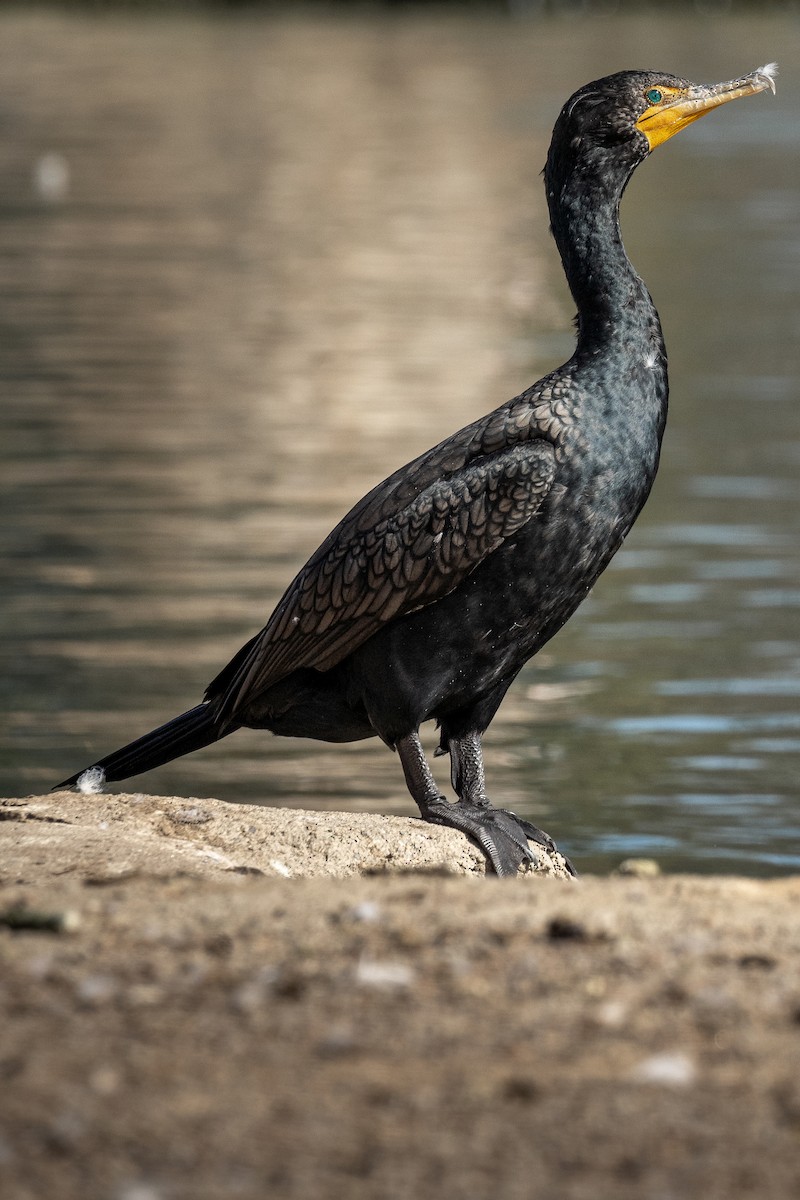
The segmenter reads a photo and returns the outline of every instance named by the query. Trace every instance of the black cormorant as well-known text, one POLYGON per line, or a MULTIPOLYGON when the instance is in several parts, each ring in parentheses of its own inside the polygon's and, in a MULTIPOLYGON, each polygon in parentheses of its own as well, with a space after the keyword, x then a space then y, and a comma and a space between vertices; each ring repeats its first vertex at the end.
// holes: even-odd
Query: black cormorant
POLYGON ((633 171, 654 148, 715 106, 774 87, 773 65, 734 81, 707 87, 652 71, 623 71, 587 84, 572 96, 557 118, 544 174, 551 226, 577 310, 577 347, 569 361, 515 398, 449 437, 374 487, 339 523, 291 583, 263 630, 250 640, 210 684, 201 704, 59 784, 97 791, 103 782, 125 779, 214 742, 243 726, 340 743, 377 735, 398 752, 410 793, 425 820, 455 827, 479 842, 497 875, 512 875, 533 856, 528 840, 553 848, 551 839, 528 822, 491 804, 485 786, 481 738, 522 665, 565 624, 619 548, 647 498, 656 475, 667 410, 667 366, 661 327, 651 297, 626 256, 619 229, 619 202, 633 171), (420 725, 435 718, 441 731, 438 753, 449 753, 456 803, 439 794, 419 738, 420 725))

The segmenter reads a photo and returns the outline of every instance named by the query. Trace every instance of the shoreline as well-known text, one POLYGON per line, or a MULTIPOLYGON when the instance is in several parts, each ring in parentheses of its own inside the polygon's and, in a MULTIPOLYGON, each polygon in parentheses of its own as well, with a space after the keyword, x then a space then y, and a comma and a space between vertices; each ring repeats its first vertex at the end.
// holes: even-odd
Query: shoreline
MULTIPOLYGON (((249 809, 206 800, 58 793, 0 804, 0 914, 20 911, 63 920, 36 928, 0 928, 0 1193, 18 1200, 215 1200, 224 1197, 439 1198, 450 1195, 628 1200, 650 1197, 787 1198, 800 1192, 800 921, 800 877, 770 881, 703 877, 484 880, 468 869, 473 850, 460 835, 398 818, 380 818, 465 843, 460 878, 438 864, 343 876, 343 863, 382 846, 368 817, 346 815, 356 830, 325 878, 325 820, 338 814, 313 814, 318 858, 308 878, 262 872, 255 857, 278 853, 258 845, 249 809)), ((261 810, 277 821, 297 817, 291 810, 261 810)))

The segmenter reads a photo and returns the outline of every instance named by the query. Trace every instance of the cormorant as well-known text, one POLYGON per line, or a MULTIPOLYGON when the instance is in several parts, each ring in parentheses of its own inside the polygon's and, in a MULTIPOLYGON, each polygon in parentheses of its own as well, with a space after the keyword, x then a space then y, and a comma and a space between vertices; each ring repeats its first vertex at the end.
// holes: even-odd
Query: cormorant
POLYGON ((572 95, 556 121, 544 173, 551 228, 577 309, 577 348, 568 362, 514 398, 446 439, 374 487, 340 522, 293 580, 264 627, 210 683, 202 703, 59 784, 97 791, 104 781, 122 780, 207 745, 243 726, 339 743, 377 735, 399 755, 409 790, 424 820, 457 828, 478 841, 497 875, 512 875, 533 857, 528 840, 553 848, 553 840, 530 823, 490 803, 485 785, 481 738, 520 668, 567 622, 620 546, 645 502, 656 475, 667 410, 667 363, 659 319, 650 295, 626 255, 620 234, 618 205, 633 171, 653 149, 715 106, 774 87, 774 64, 734 81, 707 87, 652 71, 623 71, 589 83, 572 95), (420 743, 419 727, 432 718, 439 724, 439 753, 450 754, 454 804, 440 794, 420 743))

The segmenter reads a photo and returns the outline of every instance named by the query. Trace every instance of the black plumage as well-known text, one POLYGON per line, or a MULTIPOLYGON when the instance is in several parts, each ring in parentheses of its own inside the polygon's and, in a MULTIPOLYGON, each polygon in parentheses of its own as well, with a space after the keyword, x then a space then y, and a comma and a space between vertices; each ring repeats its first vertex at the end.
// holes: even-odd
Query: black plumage
POLYGON ((622 72, 584 86, 566 103, 556 123, 545 170, 545 184, 553 234, 577 308, 577 345, 571 360, 514 399, 459 431, 376 486, 344 517, 292 582, 266 625, 211 682, 202 704, 66 780, 62 787, 128 778, 246 727, 337 742, 379 736, 399 753, 409 789, 424 819, 457 827, 480 842, 497 874, 513 874, 531 855, 529 839, 551 847, 550 837, 515 815, 490 804, 485 785, 480 739, 522 665, 558 631, 579 605, 624 539, 650 492, 658 464, 668 396, 666 357, 659 319, 649 294, 625 253, 619 229, 619 201, 634 169, 654 147, 713 106, 773 86, 771 68, 710 89, 655 72, 622 72), (423 753, 418 728, 432 718, 440 725, 439 753, 450 753, 456 803, 441 797, 423 753))

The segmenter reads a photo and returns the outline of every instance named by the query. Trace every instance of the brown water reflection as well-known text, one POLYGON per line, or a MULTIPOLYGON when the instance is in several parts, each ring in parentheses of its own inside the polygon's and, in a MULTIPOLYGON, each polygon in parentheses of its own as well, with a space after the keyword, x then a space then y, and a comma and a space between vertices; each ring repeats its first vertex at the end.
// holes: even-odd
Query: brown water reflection
MULTIPOLYGON (((777 101, 762 98, 717 114, 660 153, 636 176, 622 215, 628 248, 658 300, 672 357, 673 409, 661 480, 628 545, 571 627, 524 673, 493 726, 488 753, 495 797, 541 819, 586 868, 604 868, 627 854, 653 852, 673 867, 782 870, 800 867, 795 777, 800 738, 797 349, 800 320, 796 23, 778 18, 516 22, 470 16, 125 19, 4 12, 0 18, 0 318, 3 328, 2 554, 4 565, 1 790, 35 791, 193 702, 227 656, 260 625, 293 572, 352 501, 384 474, 456 427, 510 396, 569 354, 571 309, 547 233, 538 173, 559 103, 581 81, 623 66, 658 66, 702 79, 726 78, 776 57, 785 59, 777 101)), ((395 760, 377 745, 332 748, 245 733, 141 779, 146 789, 293 804, 411 811, 395 760)))

